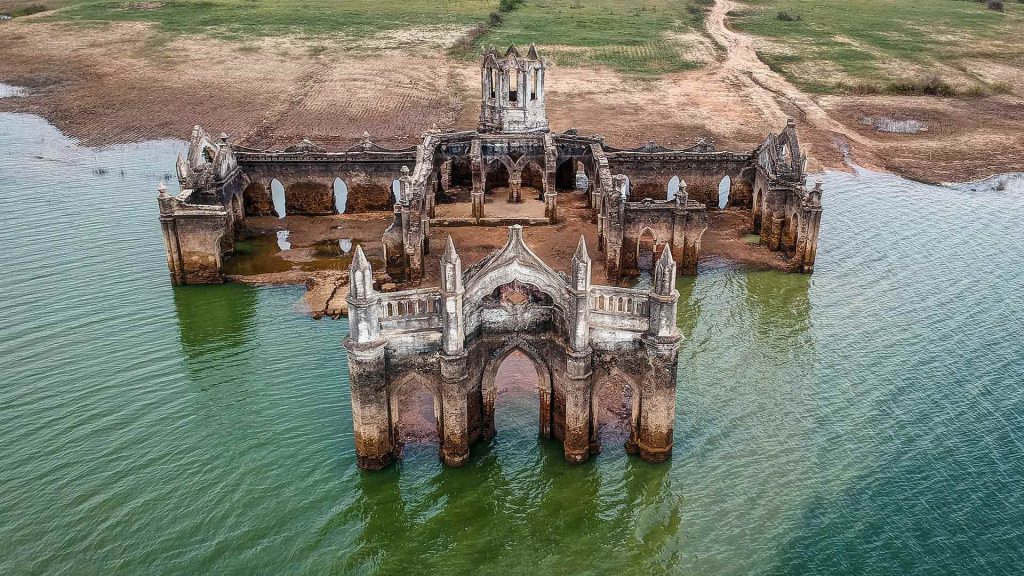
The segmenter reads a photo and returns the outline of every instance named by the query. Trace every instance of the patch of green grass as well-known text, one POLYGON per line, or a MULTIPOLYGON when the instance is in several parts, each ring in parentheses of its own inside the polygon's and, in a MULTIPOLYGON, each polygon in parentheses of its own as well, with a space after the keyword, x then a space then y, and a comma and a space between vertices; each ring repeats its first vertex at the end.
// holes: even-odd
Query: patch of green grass
POLYGON ((759 54, 766 64, 805 90, 822 93, 869 91, 877 93, 930 93, 937 85, 934 77, 948 85, 936 92, 968 95, 1005 91, 1005 83, 984 80, 972 72, 969 59, 1002 62, 1018 68, 1024 53, 1024 5, 1006 3, 1004 13, 987 9, 984 3, 960 0, 848 0, 829 2, 818 0, 744 0, 745 8, 729 17, 731 24, 740 31, 772 40, 759 54))
POLYGON ((146 3, 88 0, 68 6, 53 17, 65 20, 80 21, 136 21, 157 23, 162 30, 179 34, 236 34, 243 38, 289 35, 323 36, 340 35, 359 37, 410 27, 468 26, 483 19, 497 4, 489 0, 392 0, 378 1, 360 0, 171 0, 153 3, 155 7, 138 8, 146 3))
POLYGON ((491 44, 503 48, 510 44, 525 45, 533 43, 543 48, 545 54, 561 65, 605 65, 631 74, 648 75, 694 68, 700 64, 685 58, 687 46, 672 37, 673 33, 701 32, 706 7, 712 2, 704 0, 526 0, 515 10, 505 14, 501 25, 491 29, 477 41, 478 48, 491 44))

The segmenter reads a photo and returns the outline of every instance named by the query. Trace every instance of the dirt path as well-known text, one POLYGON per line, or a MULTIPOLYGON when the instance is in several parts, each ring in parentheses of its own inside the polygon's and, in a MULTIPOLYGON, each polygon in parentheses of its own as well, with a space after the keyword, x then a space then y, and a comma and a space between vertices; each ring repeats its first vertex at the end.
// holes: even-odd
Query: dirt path
POLYGON ((834 119, 810 97, 805 94, 779 74, 773 71, 757 56, 753 37, 734 31, 728 27, 728 13, 739 6, 733 0, 717 0, 706 20, 706 28, 709 34, 727 50, 726 57, 713 71, 722 81, 731 83, 743 90, 747 97, 765 116, 773 119, 777 125, 782 125, 789 115, 782 107, 798 112, 801 120, 813 129, 839 136, 841 140, 831 144, 843 146, 842 141, 856 143, 858 151, 873 155, 874 142, 852 130, 834 119))

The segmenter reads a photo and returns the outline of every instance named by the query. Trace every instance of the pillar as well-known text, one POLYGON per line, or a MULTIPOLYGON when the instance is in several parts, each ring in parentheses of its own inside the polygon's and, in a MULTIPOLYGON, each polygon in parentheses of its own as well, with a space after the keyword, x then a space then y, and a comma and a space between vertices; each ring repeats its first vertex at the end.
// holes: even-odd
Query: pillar
POLYGON ((513 203, 521 203, 521 184, 522 180, 521 175, 521 171, 516 171, 510 175, 509 182, 509 191, 508 202, 513 203))
POLYGON ((592 381, 592 349, 589 343, 590 336, 589 317, 589 300, 592 276, 592 262, 588 255, 584 237, 580 237, 576 252, 571 261, 571 289, 573 314, 570 320, 566 376, 565 423, 563 445, 566 460, 573 463, 581 463, 587 460, 590 454, 590 436, 592 381))
POLYGON ((173 200, 167 193, 166 187, 162 182, 158 188, 158 201, 160 212, 160 220, 165 249, 165 254, 172 285, 182 285, 185 280, 180 246, 178 238, 176 224, 173 214, 173 200))
POLYGON ((458 467, 467 463, 469 458, 468 393, 467 355, 463 353, 454 355, 442 355, 440 359, 442 402, 443 434, 441 450, 441 459, 446 466, 458 467))
POLYGON ((663 462, 670 457, 673 444, 677 358, 681 336, 676 325, 677 302, 679 295, 675 289, 676 267, 667 246, 655 266, 652 287, 649 294, 649 327, 643 338, 649 366, 644 383, 640 387, 641 401, 636 446, 637 451, 641 458, 649 462, 663 462))
POLYGON ((392 425, 388 403, 386 371, 386 341, 381 338, 379 314, 380 308, 380 298, 373 286, 372 270, 361 247, 358 245, 350 269, 350 289, 348 297, 349 333, 344 342, 348 355, 354 436, 358 466, 363 469, 380 469, 392 462, 394 446, 391 436, 392 425))

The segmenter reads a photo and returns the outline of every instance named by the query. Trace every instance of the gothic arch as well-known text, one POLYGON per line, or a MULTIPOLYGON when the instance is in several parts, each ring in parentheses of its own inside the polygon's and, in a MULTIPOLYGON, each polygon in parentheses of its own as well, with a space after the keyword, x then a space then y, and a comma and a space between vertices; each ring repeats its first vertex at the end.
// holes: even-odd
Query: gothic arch
POLYGON ((591 453, 599 453, 601 448, 599 435, 600 393, 605 387, 614 382, 622 382, 624 394, 628 388, 630 394, 630 411, 628 419, 628 425, 629 437, 625 445, 626 452, 634 452, 638 437, 639 423, 641 407, 641 391, 634 378, 628 376, 618 368, 615 367, 608 371, 607 377, 595 385, 591 395, 591 453))
POLYGON ((575 190, 576 160, 575 156, 570 156, 559 163, 555 171, 555 185, 557 191, 566 191, 570 192, 575 190))
POLYGON ((410 386, 417 386, 431 396, 433 403, 437 438, 439 445, 443 438, 443 412, 440 392, 436 383, 416 372, 409 372, 399 378, 388 386, 388 398, 391 428, 390 432, 396 452, 400 454, 401 446, 400 415, 402 411, 400 399, 401 393, 404 389, 410 386))
POLYGON ((489 438, 494 435, 494 404, 496 396, 496 388, 495 381, 498 370, 508 356, 518 350, 531 360, 537 372, 537 384, 540 401, 539 426, 540 434, 545 438, 550 438, 552 434, 552 406, 554 394, 553 374, 549 365, 540 352, 526 341, 514 338, 503 347, 492 353, 482 373, 480 387, 482 402, 482 421, 484 425, 484 436, 489 438))
POLYGON ((657 236, 651 228, 644 227, 638 237, 636 245, 636 262, 638 270, 649 270, 653 269, 657 244, 657 236))

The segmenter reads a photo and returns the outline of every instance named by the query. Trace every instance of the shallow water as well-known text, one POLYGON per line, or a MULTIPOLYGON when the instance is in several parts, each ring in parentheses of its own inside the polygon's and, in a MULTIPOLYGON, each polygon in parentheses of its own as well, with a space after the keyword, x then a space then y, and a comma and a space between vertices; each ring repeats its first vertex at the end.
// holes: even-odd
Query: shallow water
POLYGON ((170 287, 156 215, 156 185, 170 173, 182 142, 170 141, 100 150, 79 148, 37 117, 0 114, 0 364, 0 574, 393 574, 397 573, 568 574, 1014 574, 1024 566, 1024 262, 1024 192, 958 191, 867 173, 825 175, 825 210, 816 272, 813 277, 705 266, 699 277, 680 281, 680 318, 687 338, 680 359, 675 455, 668 465, 650 466, 611 446, 586 466, 566 466, 557 443, 537 441, 534 428, 507 424, 492 445, 477 447, 467 468, 443 470, 432 447, 408 450, 406 462, 381 473, 359 473, 354 462, 342 322, 309 319, 294 309, 303 289, 238 286, 170 287))

